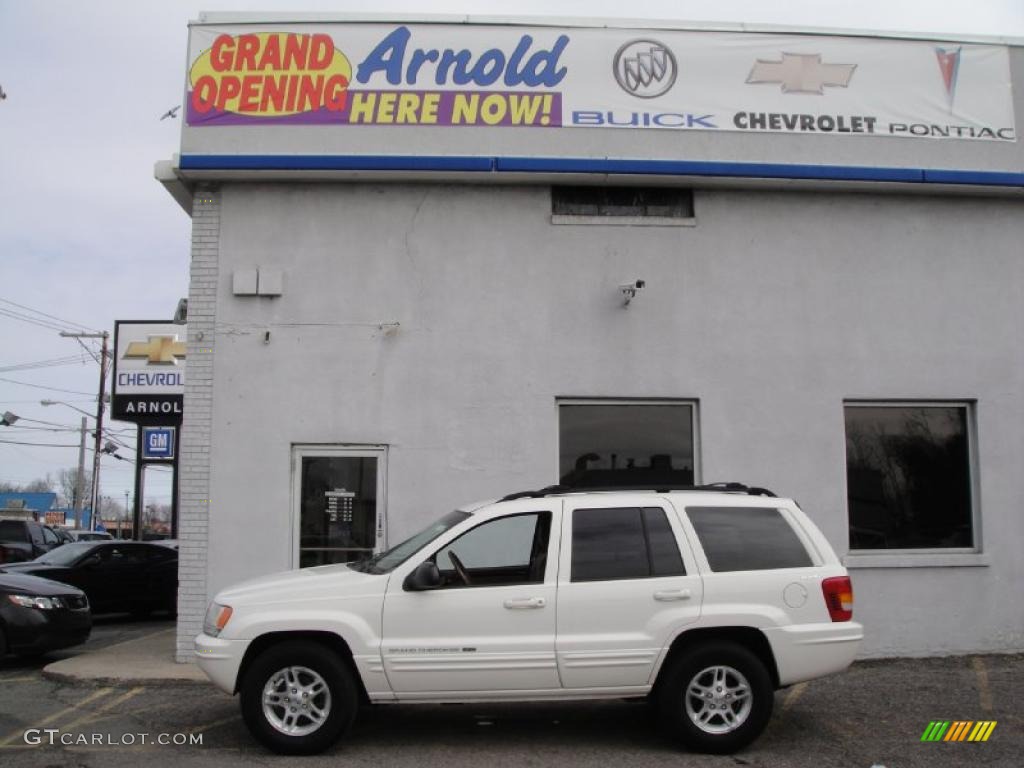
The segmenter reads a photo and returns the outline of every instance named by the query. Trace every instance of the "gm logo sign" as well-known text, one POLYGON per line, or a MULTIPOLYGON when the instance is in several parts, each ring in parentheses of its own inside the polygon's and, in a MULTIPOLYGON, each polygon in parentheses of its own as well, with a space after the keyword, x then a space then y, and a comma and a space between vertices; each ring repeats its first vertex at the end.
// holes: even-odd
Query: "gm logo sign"
POLYGON ((174 460, 175 427, 161 427, 143 427, 142 443, 143 442, 142 456, 143 460, 174 460))

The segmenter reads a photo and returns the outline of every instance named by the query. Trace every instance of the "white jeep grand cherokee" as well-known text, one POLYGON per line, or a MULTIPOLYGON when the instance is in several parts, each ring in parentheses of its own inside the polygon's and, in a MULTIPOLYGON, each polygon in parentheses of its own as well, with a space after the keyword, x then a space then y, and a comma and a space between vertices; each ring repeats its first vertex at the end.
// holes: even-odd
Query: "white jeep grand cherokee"
POLYGON ((770 718, 775 689, 842 670, 852 662, 863 636, 862 626, 852 621, 851 581, 823 535, 793 501, 733 483, 692 490, 571 491, 554 487, 452 512, 407 541, 366 561, 292 571, 246 582, 220 592, 209 608, 203 632, 194 642, 199 665, 221 689, 240 694, 242 716, 255 738, 277 753, 306 754, 325 750, 349 728, 361 703, 467 702, 651 697, 667 732, 691 750, 728 754, 756 739, 770 718))

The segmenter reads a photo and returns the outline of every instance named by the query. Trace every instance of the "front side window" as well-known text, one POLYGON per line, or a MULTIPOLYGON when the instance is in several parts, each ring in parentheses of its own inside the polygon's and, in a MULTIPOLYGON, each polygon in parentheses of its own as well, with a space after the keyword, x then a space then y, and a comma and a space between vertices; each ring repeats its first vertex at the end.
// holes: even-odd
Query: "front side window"
POLYGON ((974 547, 972 489, 969 424, 968 404, 881 403, 847 403, 844 408, 846 433, 847 485, 850 548, 856 550, 969 548, 974 547))
POLYGON ((735 507, 687 506, 686 513, 694 527, 712 572, 724 572, 781 569, 813 566, 812 561, 805 547, 791 526, 778 509, 761 507, 735 507))
POLYGON ((559 401, 559 484, 575 487, 632 487, 685 486, 694 484, 696 455, 695 444, 696 403, 691 402, 614 402, 559 401))
POLYGON ((506 516, 488 521, 468 531, 438 551, 434 558, 445 586, 500 586, 518 584, 543 583, 546 563, 551 520, 550 511, 506 516))
POLYGON ((596 508, 574 510, 572 521, 572 553, 571 580, 575 582, 629 579, 684 575, 685 571, 676 540, 662 508, 596 508))

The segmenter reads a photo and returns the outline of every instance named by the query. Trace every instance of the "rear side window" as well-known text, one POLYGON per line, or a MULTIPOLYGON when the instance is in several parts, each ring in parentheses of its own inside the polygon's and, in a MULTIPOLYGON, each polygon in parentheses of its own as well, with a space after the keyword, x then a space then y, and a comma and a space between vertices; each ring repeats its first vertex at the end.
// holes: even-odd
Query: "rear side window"
POLYGON ((761 570, 812 566, 813 562, 804 546, 788 522, 777 509, 758 507, 687 507, 686 511, 702 545, 712 572, 761 570))
POLYGON ((665 576, 684 575, 685 571, 676 540, 662 508, 609 508, 605 509, 577 509, 572 514, 572 553, 571 580, 575 582, 644 578, 665 576))
POLYGON ((25 523, 21 521, 0 521, 0 541, 14 541, 23 542, 28 540, 27 533, 27 527, 25 523))

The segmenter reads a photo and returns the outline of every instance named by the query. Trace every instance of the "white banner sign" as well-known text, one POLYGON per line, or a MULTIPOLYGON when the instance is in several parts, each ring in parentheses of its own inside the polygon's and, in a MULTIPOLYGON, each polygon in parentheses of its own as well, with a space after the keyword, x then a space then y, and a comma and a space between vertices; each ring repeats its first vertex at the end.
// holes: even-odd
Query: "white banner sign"
POLYGON ((303 125, 351 129, 363 126, 602 128, 791 133, 1003 141, 1016 141, 1008 49, 996 46, 831 36, 466 25, 352 24, 193 26, 190 41, 186 118, 189 127, 303 125))

